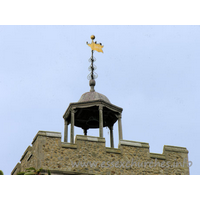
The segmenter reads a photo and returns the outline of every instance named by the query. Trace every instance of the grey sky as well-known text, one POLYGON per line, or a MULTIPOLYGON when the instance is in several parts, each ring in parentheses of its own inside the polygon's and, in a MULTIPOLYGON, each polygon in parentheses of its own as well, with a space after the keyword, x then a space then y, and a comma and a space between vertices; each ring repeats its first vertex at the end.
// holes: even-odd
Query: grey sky
MULTIPOLYGON (((123 138, 128 140, 148 142, 150 146, 150 152, 162 153, 163 145, 183 146, 189 150, 189 159, 193 164, 190 169, 190 174, 199 174, 199 165, 200 167, 198 144, 200 140, 199 134, 200 130, 199 119, 200 108, 199 104, 200 100, 199 88, 200 84, 200 26, 0 26, 0 90, 1 94, 0 103, 1 136, 0 145, 0 168, 5 174, 9 174, 20 159, 26 148, 30 145, 34 137, 39 130, 54 131, 63 132, 64 128, 63 115, 70 102, 77 102, 83 93, 89 91, 89 82, 87 78, 89 64, 88 60, 91 55, 90 48, 86 45, 86 41, 90 42, 90 36, 94 33, 97 42, 104 44, 103 53, 95 52, 97 71, 97 76, 95 90, 107 96, 112 103, 123 108, 122 118, 123 138)), ((109 146, 109 140, 108 129, 104 128, 104 133, 106 140, 106 146, 109 146)), ((117 125, 114 128, 115 148, 118 144, 117 125)), ((83 134, 81 129, 76 128, 74 134, 83 134)), ((89 135, 98 135, 97 131, 89 131, 89 135)))

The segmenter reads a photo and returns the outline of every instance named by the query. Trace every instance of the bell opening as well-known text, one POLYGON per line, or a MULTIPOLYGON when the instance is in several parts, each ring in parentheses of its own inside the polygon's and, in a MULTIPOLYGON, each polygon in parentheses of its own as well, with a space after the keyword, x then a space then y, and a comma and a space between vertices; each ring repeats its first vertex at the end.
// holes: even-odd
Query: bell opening
POLYGON ((99 122, 96 118, 92 117, 90 117, 88 121, 85 123, 91 128, 98 128, 99 126, 99 122))

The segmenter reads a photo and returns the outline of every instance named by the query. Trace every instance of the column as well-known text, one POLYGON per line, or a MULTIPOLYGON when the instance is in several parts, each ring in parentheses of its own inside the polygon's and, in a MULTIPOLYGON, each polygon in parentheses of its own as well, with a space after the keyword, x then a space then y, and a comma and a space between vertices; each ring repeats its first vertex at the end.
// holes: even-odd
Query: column
POLYGON ((65 121, 64 124, 65 122, 64 131, 64 142, 68 142, 68 121, 66 119, 65 121))
POLYGON ((87 129, 83 129, 84 131, 84 135, 87 136, 87 129))
POLYGON ((103 139, 103 107, 101 104, 99 107, 99 137, 102 137, 103 139))
POLYGON ((111 148, 114 148, 114 144, 113 133, 113 126, 111 126, 109 127, 110 131, 110 144, 111 148))
POLYGON ((122 133, 122 129, 121 116, 122 118, 121 114, 121 112, 118 116, 118 127, 119 137, 119 141, 123 139, 122 133))
POLYGON ((71 112, 71 130, 70 141, 73 145, 74 141, 74 117, 75 111, 72 107, 71 112))

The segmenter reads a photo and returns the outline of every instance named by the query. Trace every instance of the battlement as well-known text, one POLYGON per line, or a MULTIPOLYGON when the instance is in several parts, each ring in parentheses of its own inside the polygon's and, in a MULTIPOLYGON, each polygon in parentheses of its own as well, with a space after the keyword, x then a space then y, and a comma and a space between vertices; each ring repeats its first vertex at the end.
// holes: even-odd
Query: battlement
POLYGON ((188 150, 184 147, 164 145, 162 154, 152 153, 149 152, 149 144, 142 142, 124 140, 120 140, 119 143, 118 148, 110 148, 105 146, 105 139, 106 138, 82 135, 76 135, 74 143, 61 142, 61 133, 57 132, 39 131, 34 138, 32 142, 32 146, 29 146, 25 151, 20 160, 21 162, 16 165, 11 174, 17 174, 17 173, 25 170, 26 168, 33 167, 37 169, 41 168, 43 169, 42 173, 46 174, 48 169, 53 174, 189 174, 188 159, 188 150))

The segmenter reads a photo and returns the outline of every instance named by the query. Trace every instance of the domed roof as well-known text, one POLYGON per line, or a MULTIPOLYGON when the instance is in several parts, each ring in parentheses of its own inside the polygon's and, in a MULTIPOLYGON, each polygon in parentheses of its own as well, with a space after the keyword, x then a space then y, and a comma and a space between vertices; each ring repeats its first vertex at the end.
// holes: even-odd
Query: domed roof
POLYGON ((83 94, 78 102, 84 102, 98 100, 102 100, 108 103, 110 103, 109 99, 104 95, 94 91, 89 91, 91 92, 87 92, 83 94))
POLYGON ((94 87, 96 83, 94 79, 91 79, 89 82, 90 88, 91 86, 90 92, 87 92, 82 95, 78 102, 84 102, 98 100, 102 100, 108 103, 110 103, 109 99, 104 95, 97 92, 95 92, 94 87))

